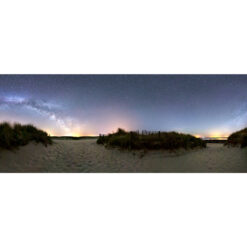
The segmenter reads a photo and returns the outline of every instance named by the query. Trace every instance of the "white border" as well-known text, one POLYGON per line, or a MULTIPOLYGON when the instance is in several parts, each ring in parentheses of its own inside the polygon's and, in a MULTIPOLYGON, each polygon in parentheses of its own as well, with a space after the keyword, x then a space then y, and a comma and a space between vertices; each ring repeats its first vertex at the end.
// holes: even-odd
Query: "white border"
POLYGON ((141 246, 147 247, 152 246, 160 247, 167 246, 223 246, 227 247, 236 246, 246 246, 247 242, 245 235, 246 209, 247 204, 246 197, 246 175, 216 174, 99 174, 36 174, 22 175, 18 174, 6 175, 1 174, 0 179, 1 196, 0 213, 0 229, 1 235, 0 242, 1 246, 9 247, 16 246, 35 246, 39 247, 48 246, 118 246, 123 247, 128 246, 132 247, 141 246))
POLYGON ((247 55, 246 42, 246 2, 239 0, 232 1, 216 0, 201 1, 195 0, 175 0, 171 1, 165 0, 127 0, 123 1, 107 0, 86 0, 81 1, 75 0, 68 1, 64 0, 20 0, 0 1, 0 21, 1 25, 0 52, 0 73, 21 73, 84 74, 117 73, 146 74, 159 73, 164 74, 213 73, 246 73, 246 59, 247 55))

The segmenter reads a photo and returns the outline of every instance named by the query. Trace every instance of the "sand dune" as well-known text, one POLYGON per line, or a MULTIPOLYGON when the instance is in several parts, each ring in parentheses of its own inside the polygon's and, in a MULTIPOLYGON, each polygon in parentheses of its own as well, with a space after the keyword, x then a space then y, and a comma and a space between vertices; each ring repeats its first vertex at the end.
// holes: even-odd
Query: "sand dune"
POLYGON ((16 151, 0 151, 0 172, 247 172, 247 149, 233 148, 229 148, 225 147, 221 144, 208 144, 208 148, 197 150, 184 152, 180 151, 176 153, 170 153, 166 151, 150 151, 147 153, 140 151, 131 152, 127 151, 122 151, 115 149, 107 149, 101 145, 97 145, 95 139, 83 140, 56 140, 54 144, 46 148, 40 144, 37 145, 33 143, 23 147, 16 151))

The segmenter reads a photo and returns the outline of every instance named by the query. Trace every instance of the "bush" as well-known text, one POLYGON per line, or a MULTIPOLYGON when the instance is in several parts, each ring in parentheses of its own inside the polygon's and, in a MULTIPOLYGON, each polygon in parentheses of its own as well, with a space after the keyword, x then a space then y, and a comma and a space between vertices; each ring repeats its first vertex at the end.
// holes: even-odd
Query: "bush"
POLYGON ((8 123, 1 123, 0 126, 0 148, 7 149, 11 149, 28 144, 29 142, 34 141, 37 143, 41 143, 46 146, 49 144, 53 144, 51 139, 46 132, 42 131, 31 125, 27 125, 15 124, 12 126, 8 123))
POLYGON ((148 149, 152 150, 163 149, 172 150, 180 148, 190 149, 192 148, 199 147, 203 148, 206 147, 206 142, 199 138, 197 138, 191 135, 174 132, 152 132, 144 131, 140 134, 139 132, 127 132, 119 128, 116 133, 110 134, 106 136, 100 135, 97 141, 98 144, 103 144, 107 146, 115 147, 119 147, 125 149, 148 149))
POLYGON ((239 131, 235 132, 229 136, 226 143, 225 144, 225 145, 232 146, 240 146, 242 148, 247 147, 247 128, 246 128, 244 129, 243 129, 239 131))
POLYGON ((244 135, 242 139, 241 146, 241 148, 247 147, 247 135, 244 135))
POLYGON ((3 148, 9 149, 14 145, 16 141, 14 132, 11 126, 7 123, 4 123, 0 124, 0 147, 3 148))

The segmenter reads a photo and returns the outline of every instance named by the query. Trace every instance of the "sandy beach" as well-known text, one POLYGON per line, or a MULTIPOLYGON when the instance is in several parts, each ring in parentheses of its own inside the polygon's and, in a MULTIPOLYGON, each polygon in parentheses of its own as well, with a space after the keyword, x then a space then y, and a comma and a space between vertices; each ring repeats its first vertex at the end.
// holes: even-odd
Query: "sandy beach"
POLYGON ((206 149, 202 149, 190 151, 180 151, 175 153, 171 153, 166 151, 149 151, 145 153, 142 151, 124 151, 116 149, 107 149, 101 145, 97 145, 95 139, 86 139, 84 140, 56 140, 53 145, 46 147, 40 144, 36 144, 32 143, 26 146, 22 147, 15 151, 11 151, 1 150, 0 155, 0 172, 83 172, 104 172, 108 173, 113 172, 201 172, 247 172, 247 149, 233 148, 226 147, 221 144, 208 144, 206 149))

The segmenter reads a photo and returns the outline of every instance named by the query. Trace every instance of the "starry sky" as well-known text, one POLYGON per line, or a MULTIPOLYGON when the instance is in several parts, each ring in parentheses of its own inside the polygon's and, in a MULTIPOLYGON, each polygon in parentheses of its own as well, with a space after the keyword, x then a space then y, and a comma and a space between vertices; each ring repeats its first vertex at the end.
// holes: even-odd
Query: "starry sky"
POLYGON ((185 132, 204 137, 216 137, 226 136, 235 131, 247 126, 247 75, 0 75, 0 122, 6 121, 11 122, 30 123, 46 131, 51 135, 79 136, 104 134, 112 132, 119 127, 129 130, 153 130, 185 132))

